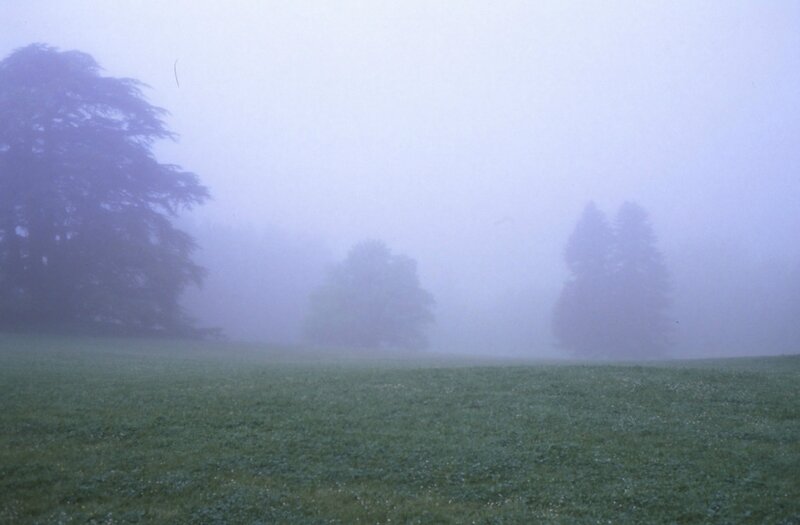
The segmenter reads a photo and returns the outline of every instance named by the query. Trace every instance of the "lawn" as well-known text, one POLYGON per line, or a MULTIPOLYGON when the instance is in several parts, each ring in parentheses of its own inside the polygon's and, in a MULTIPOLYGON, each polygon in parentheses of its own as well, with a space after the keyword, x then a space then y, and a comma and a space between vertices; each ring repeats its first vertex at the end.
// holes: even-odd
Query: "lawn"
POLYGON ((7 336, 0 336, 0 523, 534 523, 538 522, 593 523, 800 523, 800 356, 649 364, 558 364, 472 362, 446 359, 336 359, 291 349, 215 343, 7 336))

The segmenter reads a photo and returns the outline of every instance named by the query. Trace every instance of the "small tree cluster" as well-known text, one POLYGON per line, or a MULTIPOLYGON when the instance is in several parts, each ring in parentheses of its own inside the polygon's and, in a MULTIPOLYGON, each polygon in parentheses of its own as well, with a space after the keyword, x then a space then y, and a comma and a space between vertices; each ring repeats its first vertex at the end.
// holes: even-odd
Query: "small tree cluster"
POLYGON ((593 202, 587 205, 566 246, 565 259, 570 275, 555 308, 553 327, 556 338, 562 347, 579 357, 632 359, 659 357, 665 354, 669 345, 669 324, 665 314, 668 306, 669 281, 662 255, 655 246, 656 239, 644 208, 630 202, 622 205, 612 225, 593 202))

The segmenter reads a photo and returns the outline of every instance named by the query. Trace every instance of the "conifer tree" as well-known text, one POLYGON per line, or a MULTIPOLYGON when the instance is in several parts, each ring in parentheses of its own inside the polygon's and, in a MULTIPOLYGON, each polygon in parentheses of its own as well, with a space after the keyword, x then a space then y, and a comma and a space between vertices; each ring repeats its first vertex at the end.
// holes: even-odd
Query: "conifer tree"
POLYGON ((570 272, 554 311, 553 330, 559 345, 577 357, 637 359, 664 356, 669 345, 669 324, 666 317, 666 310, 669 305, 669 279, 662 255, 657 249, 655 236, 644 209, 635 203, 625 203, 620 207, 612 227, 594 204, 590 203, 585 209, 568 242, 565 252, 565 261, 570 272))

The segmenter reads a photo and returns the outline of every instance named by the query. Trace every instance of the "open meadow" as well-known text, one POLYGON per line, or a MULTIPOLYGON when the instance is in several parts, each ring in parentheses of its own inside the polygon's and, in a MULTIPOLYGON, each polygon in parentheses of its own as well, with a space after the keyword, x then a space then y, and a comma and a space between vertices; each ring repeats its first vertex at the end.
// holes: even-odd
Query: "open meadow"
POLYGON ((0 523, 535 523, 540 522, 593 523, 800 523, 800 356, 645 364, 487 362, 421 357, 417 360, 336 358, 330 355, 308 355, 299 350, 239 345, 230 343, 2 336, 0 340, 0 523))

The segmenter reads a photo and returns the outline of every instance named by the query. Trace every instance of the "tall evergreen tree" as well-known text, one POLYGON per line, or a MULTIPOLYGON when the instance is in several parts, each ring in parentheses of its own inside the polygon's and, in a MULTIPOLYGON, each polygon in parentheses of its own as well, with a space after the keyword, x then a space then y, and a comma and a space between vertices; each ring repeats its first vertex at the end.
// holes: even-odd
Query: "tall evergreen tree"
POLYGON ((565 258, 570 276, 555 307, 553 323, 554 334, 562 347, 576 356, 594 358, 650 358, 664 355, 669 345, 669 325, 666 319, 669 288, 668 274, 662 256, 655 246, 655 237, 644 209, 633 203, 624 203, 620 209, 611 228, 602 212, 591 202, 586 208, 567 244, 565 258))
POLYGON ((570 276, 556 305, 553 323, 554 333, 561 347, 575 355, 583 357, 601 357, 611 344, 611 332, 608 320, 608 305, 611 293, 612 271, 613 232, 605 216, 591 201, 586 207, 567 243, 564 255, 570 276))
POLYGON ((638 204, 626 202, 618 210, 614 224, 615 238, 613 256, 614 279, 613 284, 614 295, 612 328, 616 356, 625 358, 656 357, 664 355, 668 349, 670 336, 666 310, 669 305, 669 277, 662 255, 656 246, 656 238, 648 219, 648 213, 638 204))
POLYGON ((202 203, 209 195, 195 175, 173 165, 159 163, 151 152, 155 140, 174 138, 161 119, 167 112, 148 103, 143 97, 140 83, 132 79, 103 77, 94 58, 78 51, 61 52, 49 46, 37 44, 17 50, 0 63, 0 327, 48 327, 131 332, 177 332, 189 330, 188 322, 178 305, 178 296, 187 284, 199 282, 204 271, 189 260, 195 245, 191 237, 174 227, 171 219, 181 210, 202 203))

